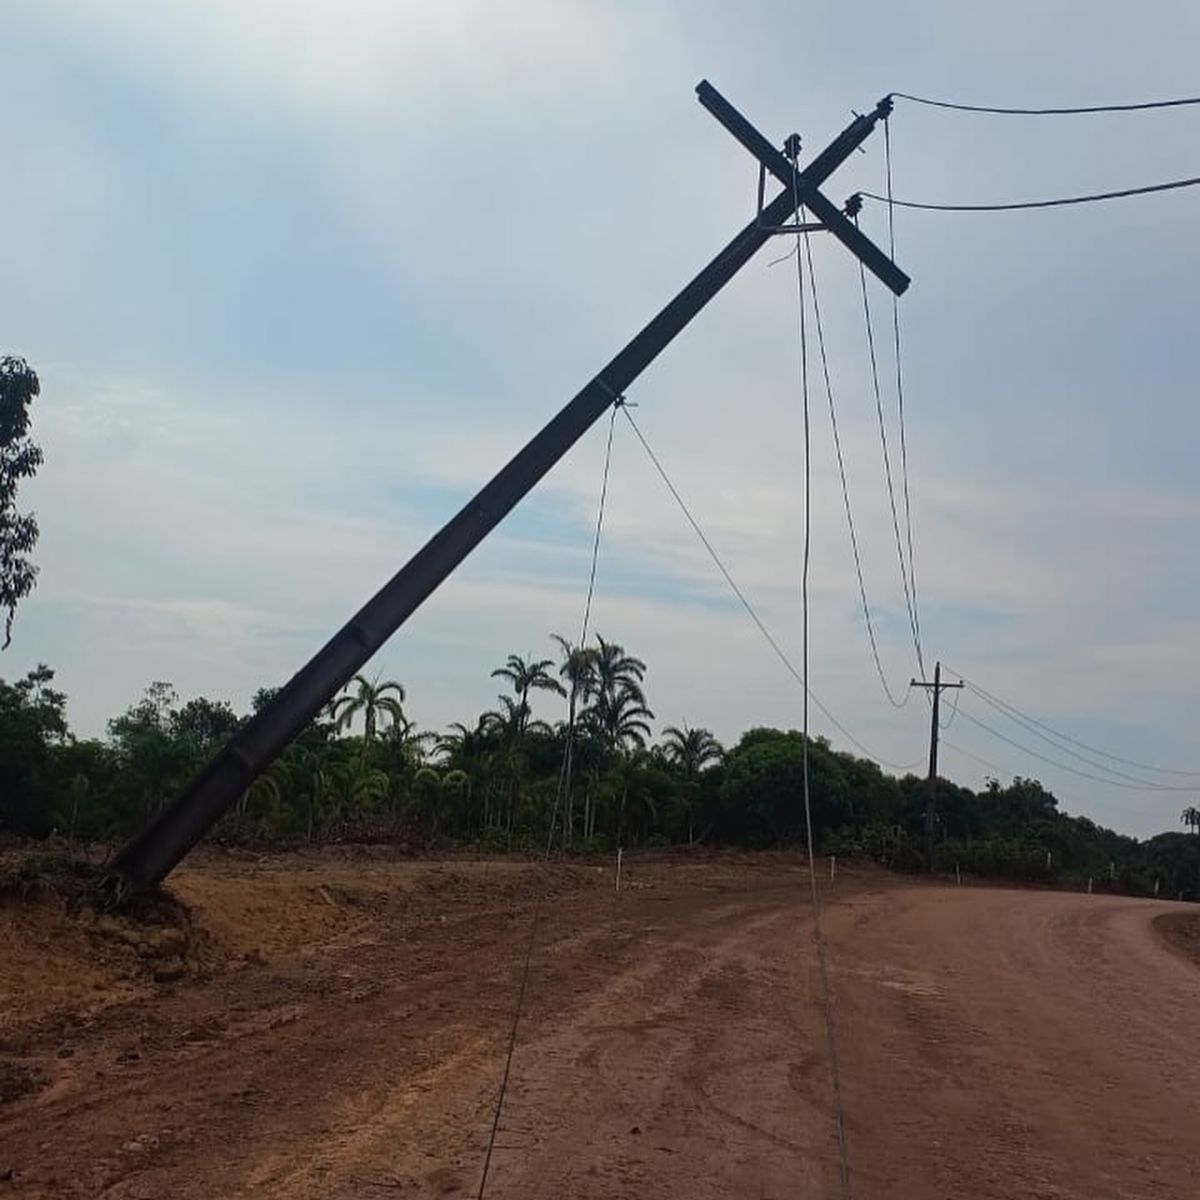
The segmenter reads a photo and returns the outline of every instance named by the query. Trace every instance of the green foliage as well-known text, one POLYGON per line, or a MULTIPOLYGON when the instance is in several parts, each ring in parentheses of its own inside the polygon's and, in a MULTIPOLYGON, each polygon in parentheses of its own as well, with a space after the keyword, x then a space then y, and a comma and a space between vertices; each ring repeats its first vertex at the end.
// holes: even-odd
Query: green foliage
MULTIPOLYGON (((924 869, 925 779, 888 776, 876 765, 791 729, 752 728, 726 751, 707 729, 670 725, 652 747, 645 662, 600 636, 586 649, 556 637, 561 661, 510 658, 492 674, 510 685, 494 709, 437 735, 418 729, 403 710, 403 685, 358 677, 247 791, 215 831, 224 840, 270 845, 335 840, 393 839, 404 844, 458 844, 499 851, 541 853, 553 826, 555 844, 572 853, 606 853, 617 847, 708 844, 760 847, 804 844, 804 789, 806 761, 814 838, 823 854, 868 857, 902 872, 924 869), (533 700, 547 708, 535 719, 533 700)), ((76 740, 66 726, 64 694, 53 688, 53 671, 43 666, 11 684, 0 681, 0 830, 36 838, 113 839, 127 835, 171 797, 245 720, 229 704, 198 696, 182 703, 169 683, 153 682, 140 700, 110 722, 104 740, 76 740)), ((1005 787, 995 780, 980 794, 939 779, 933 865, 940 871, 1029 883, 1093 884, 1097 889, 1200 899, 1200 835, 1170 832, 1141 843, 1059 811, 1056 798, 1036 780, 1018 777, 1005 787)), ((265 688, 251 702, 258 712, 274 694, 265 688)))
POLYGON ((37 374, 20 357, 0 357, 0 609, 6 610, 3 649, 11 643, 12 627, 17 604, 33 590, 38 570, 29 558, 40 535, 34 515, 18 513, 16 506, 17 487, 22 481, 35 475, 43 460, 41 449, 28 437, 31 402, 41 392, 37 374))

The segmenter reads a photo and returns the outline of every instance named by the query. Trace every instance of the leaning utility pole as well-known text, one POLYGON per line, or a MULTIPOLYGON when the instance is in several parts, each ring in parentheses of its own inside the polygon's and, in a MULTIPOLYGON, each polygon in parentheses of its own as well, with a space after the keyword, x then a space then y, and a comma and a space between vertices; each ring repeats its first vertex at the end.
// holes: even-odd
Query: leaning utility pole
MULTIPOLYGON (((760 163, 757 216, 554 417, 466 506, 441 529, 225 746, 170 804, 116 856, 109 868, 119 887, 141 888, 160 882, 254 781, 419 606, 637 378, 688 323, 774 234, 798 228, 784 223, 802 207, 814 216, 818 224, 802 226, 830 232, 897 295, 905 291, 910 279, 817 189, 891 111, 891 99, 882 99, 870 114, 857 117, 825 150, 800 171, 793 160, 800 147, 795 134, 785 144, 793 159, 772 145, 706 81, 696 88, 701 103, 760 163), (770 203, 763 204, 765 176, 769 171, 784 187, 770 203)), ((695 184, 689 181, 686 204, 694 202, 695 184)))
POLYGON ((935 664, 934 678, 932 682, 911 679, 911 686, 931 689, 933 694, 927 800, 925 818, 926 865, 928 871, 933 872, 933 857, 938 759, 939 723, 939 704, 941 691, 948 688, 962 688, 964 683, 942 683, 940 676, 940 661, 935 664))

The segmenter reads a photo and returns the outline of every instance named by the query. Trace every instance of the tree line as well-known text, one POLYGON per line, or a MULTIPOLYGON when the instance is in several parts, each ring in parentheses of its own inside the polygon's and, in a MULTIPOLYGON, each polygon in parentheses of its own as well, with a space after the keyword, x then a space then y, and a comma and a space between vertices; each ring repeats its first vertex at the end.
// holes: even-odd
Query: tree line
MULTIPOLYGON (((358 676, 244 794, 213 834, 224 843, 282 846, 328 841, 390 840, 414 847, 459 845, 524 853, 551 845, 571 853, 702 844, 753 848, 795 845, 804 841, 803 781, 805 738, 796 731, 754 727, 726 748, 707 729, 668 725, 653 742, 645 661, 604 636, 583 647, 555 635, 555 658, 510 657, 491 673, 501 686, 495 707, 441 731, 422 730, 409 715, 407 691, 399 681, 358 676)), ((161 808, 247 718, 227 702, 198 697, 182 701, 170 684, 155 681, 135 704, 108 722, 105 738, 77 738, 67 726, 65 694, 54 687, 54 672, 42 665, 14 683, 0 680, 0 830, 19 837, 107 843, 124 838, 161 808)), ((1142 843, 1060 810, 1057 799, 1035 779, 1017 777, 1005 786, 993 779, 979 792, 939 779, 934 866, 940 870, 1034 882, 1061 882, 1200 900, 1200 812, 1190 807, 1182 816, 1194 834, 1167 832, 1142 843)), ((896 777, 816 736, 806 745, 814 834, 823 853, 870 856, 903 871, 922 869, 926 780, 913 776, 896 777)), ((274 694, 265 688, 252 697, 257 712, 274 694)))

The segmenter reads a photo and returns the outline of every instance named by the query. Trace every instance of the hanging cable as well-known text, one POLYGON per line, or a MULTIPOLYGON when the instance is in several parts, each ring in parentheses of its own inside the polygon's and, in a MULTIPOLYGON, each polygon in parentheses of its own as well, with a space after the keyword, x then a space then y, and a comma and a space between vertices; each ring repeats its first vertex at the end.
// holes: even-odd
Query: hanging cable
MULTIPOLYGON (((1017 723, 1035 727, 1050 735, 1059 742, 1066 742, 1097 756, 1138 770, 1184 778, 1200 778, 1200 771, 1165 768, 1124 758, 1090 745, 1064 733, 1028 714, 955 671, 966 685, 983 700, 1007 715, 1017 723)), ((1088 764, 1103 770, 1112 770, 1081 756, 1073 755, 1088 764)), ((1068 753, 1072 752, 1065 746, 1055 746, 1068 753)), ((1038 735, 1051 744, 1056 744, 1044 735, 1038 735)), ((1029 732, 1037 732, 1031 728, 1029 732)))
MULTIPOLYGON (((711 559, 769 647, 795 681, 802 687, 806 686, 805 679, 775 638, 745 594, 733 578, 667 473, 661 462, 630 413, 626 405, 622 411, 658 474, 711 559)), ((812 702, 831 724, 858 750, 867 758, 882 766, 903 772, 919 764, 920 760, 905 764, 896 763, 874 753, 850 732, 833 714, 810 687, 808 693, 812 702)))
POLYGON ((1200 97, 1187 97, 1145 102, 1067 107, 998 107, 968 104, 929 98, 901 92, 889 92, 889 98, 903 99, 920 105, 965 112, 1000 115, 1041 116, 1050 115, 1075 115, 1126 112, 1173 108, 1200 104, 1200 97))
POLYGON ((616 414, 624 402, 619 396, 612 405, 603 467, 601 488, 592 551, 588 585, 579 641, 580 648, 586 643, 588 633, 595 587, 599 549, 605 510, 609 479, 616 414))
POLYGON ((1003 768, 945 739, 940 739, 940 744, 944 747, 953 751, 997 773, 996 778, 1005 773, 1003 768))
POLYGON ((946 203, 920 202, 891 198, 862 190, 858 195, 886 203, 892 206, 918 210, 949 212, 995 212, 1040 209, 1076 205, 1189 188, 1200 185, 1200 177, 1190 177, 1172 181, 1097 193, 1077 195, 1067 197, 1016 202, 986 203, 946 203))
POLYGON ((969 685, 974 694, 1002 715, 1012 721, 1024 730, 1051 746, 1054 750, 1062 752, 1092 768, 1104 772, 1117 779, 1141 786, 1149 790, 1168 790, 1170 786, 1139 778, 1095 760, 1068 746, 1061 745, 1055 740, 1016 713, 973 686, 969 685))
POLYGON ((941 731, 947 731, 952 726, 957 715, 962 692, 962 689, 954 689, 954 693, 953 706, 949 718, 943 723, 939 721, 941 731))
POLYGON ((1124 782, 1092 774, 1047 756, 1011 738, 983 722, 964 709, 960 709, 961 717, 989 734, 1028 755, 1057 768, 1097 783, 1118 789, 1148 792, 1195 792, 1195 786, 1180 785, 1138 784, 1124 782))
MULTIPOLYGON (((601 486, 592 550, 589 578, 578 646, 582 651, 587 641, 596 580, 600 542, 605 512, 612 453, 614 431, 617 411, 625 404, 622 398, 616 397, 612 406, 606 444, 601 486)), ((555 829, 564 799, 569 795, 572 782, 574 735, 574 725, 569 723, 565 742, 558 786, 547 837, 546 858, 550 856, 555 829)))
MULTIPOLYGON (((920 615, 915 563, 909 479, 899 308, 899 296, 893 292, 891 296, 895 370, 902 477, 909 579, 912 603, 912 614, 919 666, 923 677, 925 673, 921 643, 920 615)), ((889 257, 895 262, 896 250, 894 205, 890 202, 893 195, 893 171, 889 115, 884 121, 886 190, 889 198, 888 217, 889 257)), ((864 269, 860 259, 860 272, 864 269)), ((863 282, 865 291, 865 272, 863 282)))
POLYGON ((894 707, 903 708, 912 696, 911 687, 906 690, 902 700, 897 700, 888 682, 883 668, 866 591, 859 546, 848 490, 847 478, 832 386, 812 254, 810 233, 806 230, 802 234, 812 302, 815 329, 826 393, 847 524, 866 629, 874 664, 885 696, 894 707))
MULTIPOLYGON (((503 1070, 489 1134, 476 1199, 484 1200, 490 1167, 501 1122, 512 1066, 518 1032, 528 990, 534 952, 547 889, 540 889, 534 907, 521 971, 518 995, 510 1027, 503 1070)), ((609 479, 616 412, 623 404, 621 397, 614 398, 607 439, 595 532, 593 540, 589 578, 581 627, 580 646, 586 643, 594 594, 599 550, 609 479)), ((549 862, 561 803, 570 783, 573 730, 568 729, 557 791, 548 831, 544 862, 549 862)))
MULTIPOLYGON (((943 739, 941 743, 944 747, 988 769, 994 773, 992 777, 999 784, 1001 776, 1007 775, 1011 778, 1015 778, 1016 774, 950 741, 943 739)), ((1055 800, 1070 807, 1076 817, 1080 816, 1087 804, 1067 794, 1065 796, 1057 786, 1047 791, 1055 800)), ((1146 808, 1127 808, 1106 802, 1104 806, 1105 810, 1143 818, 1146 816, 1146 808)), ((1063 810, 1059 810, 1065 815, 1072 815, 1063 810)))
POLYGON ((884 414, 875 339, 864 265, 859 261, 860 284, 872 380, 889 503, 904 600, 919 671, 923 677, 925 673, 919 627, 900 530, 890 453, 884 414))
MULTIPOLYGON (((800 376, 803 424, 804 492, 803 545, 801 579, 803 697, 802 782, 807 854, 813 918, 813 939, 817 954, 838 1149, 841 1186, 845 1200, 853 1200, 849 1163, 844 1105, 841 1086, 832 1000, 821 920, 821 905, 817 882, 811 800, 809 749, 809 643, 810 621, 809 586, 812 535, 811 428, 807 330, 804 289, 804 267, 800 252, 800 237, 805 236, 805 247, 809 251, 811 276, 811 251, 806 235, 797 233, 796 269, 800 359, 800 376)), ((791 157, 794 195, 799 198, 798 143, 791 157)), ((802 225, 802 207, 796 203, 796 226, 802 225)), ((824 362, 825 356, 822 335, 821 353, 824 362)), ((826 364, 825 377, 828 386, 829 376, 826 364)), ((830 389, 830 404, 832 412, 832 393, 830 389)))

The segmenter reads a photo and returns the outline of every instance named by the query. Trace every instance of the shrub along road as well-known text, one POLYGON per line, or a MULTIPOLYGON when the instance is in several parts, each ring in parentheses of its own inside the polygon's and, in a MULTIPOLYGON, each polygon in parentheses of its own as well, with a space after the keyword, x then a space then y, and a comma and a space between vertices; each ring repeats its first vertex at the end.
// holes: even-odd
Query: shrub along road
MULTIPOLYGON (((384 864, 190 868, 177 887, 214 935, 199 957, 204 971, 162 984, 127 978, 110 997, 101 967, 78 951, 91 1000, 58 981, 42 1008, 0 1018, 7 1100, 0 1119, 0 1195, 120 1198, 468 1196, 476 1193, 534 894, 550 886, 487 1195, 504 1198, 839 1196, 836 1147, 805 875, 793 860, 744 856, 699 864, 633 863, 621 895, 591 867, 540 872, 466 864, 439 869, 384 864)), ((853 870, 823 886, 854 1192, 861 1200, 963 1196, 1109 1200, 1200 1195, 1200 1057, 1195 1050, 1200 968, 1186 956, 1187 930, 1163 940, 1153 918, 1192 907, 1104 896, 931 886, 853 870)), ((2 913, 26 942, 65 934, 10 905, 2 913)))

